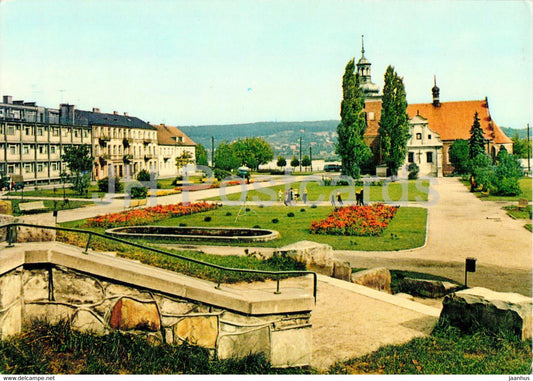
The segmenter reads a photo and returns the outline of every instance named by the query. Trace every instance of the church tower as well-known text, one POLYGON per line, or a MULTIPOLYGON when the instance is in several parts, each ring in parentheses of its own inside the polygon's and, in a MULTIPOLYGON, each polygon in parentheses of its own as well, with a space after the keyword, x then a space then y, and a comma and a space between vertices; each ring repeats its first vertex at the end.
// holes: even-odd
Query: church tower
POLYGON ((375 84, 371 81, 371 64, 364 55, 365 51, 364 46, 364 37, 362 34, 362 42, 361 57, 356 65, 357 69, 360 79, 360 86, 363 91, 366 100, 369 101, 375 100, 379 100, 382 98, 379 94, 379 86, 375 84))
POLYGON ((434 86, 432 89, 432 93, 433 101, 432 103, 434 107, 439 107, 440 105, 440 100, 439 96, 440 90, 437 86, 436 83, 436 76, 434 76, 434 86))

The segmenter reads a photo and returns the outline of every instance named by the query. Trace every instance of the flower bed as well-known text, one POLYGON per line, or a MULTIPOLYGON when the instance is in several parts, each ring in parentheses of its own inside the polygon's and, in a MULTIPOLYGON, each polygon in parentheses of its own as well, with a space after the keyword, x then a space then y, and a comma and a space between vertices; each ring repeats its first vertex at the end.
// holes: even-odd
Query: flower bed
POLYGON ((386 228, 397 211, 397 207, 393 207, 379 203, 369 206, 350 206, 338 208, 325 219, 318 221, 313 221, 310 228, 311 234, 346 235, 353 236, 379 236, 386 228))
POLYGON ((217 208, 216 204, 201 202, 196 203, 181 203, 170 205, 159 205, 152 207, 103 215, 93 218, 87 219, 85 226, 92 227, 98 227, 109 228, 121 226, 144 225, 158 221, 166 218, 177 217, 211 210, 217 208))

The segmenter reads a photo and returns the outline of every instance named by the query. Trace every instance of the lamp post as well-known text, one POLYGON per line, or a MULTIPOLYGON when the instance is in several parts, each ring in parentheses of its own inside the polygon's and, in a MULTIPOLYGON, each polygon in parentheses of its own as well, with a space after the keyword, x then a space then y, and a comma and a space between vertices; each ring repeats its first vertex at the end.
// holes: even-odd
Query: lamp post
POLYGON ((312 148, 310 145, 309 150, 310 166, 310 172, 314 171, 313 170, 312 163, 312 148))
POLYGON ((211 139, 211 167, 214 168, 214 136, 212 136, 211 139))
POLYGON ((302 172, 302 142, 302 138, 300 135, 299 142, 299 164, 300 172, 302 172))
POLYGON ((527 143, 528 161, 528 174, 531 170, 530 165, 531 156, 530 147, 530 137, 529 122, 527 125, 527 137, 528 145, 527 143))

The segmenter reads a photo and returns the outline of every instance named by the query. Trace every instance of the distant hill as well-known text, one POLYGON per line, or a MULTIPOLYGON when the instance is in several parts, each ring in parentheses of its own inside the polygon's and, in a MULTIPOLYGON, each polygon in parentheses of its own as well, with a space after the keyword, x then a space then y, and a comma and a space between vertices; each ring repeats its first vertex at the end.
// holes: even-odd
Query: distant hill
MULTIPOLYGON (((517 132, 519 138, 527 138, 527 128, 518 129, 505 127, 500 127, 503 131, 508 137, 512 139, 515 135, 517 132)), ((533 136, 532 133, 533 128, 530 128, 530 137, 533 136)))
POLYGON ((179 126, 180 129, 194 141, 203 145, 209 150, 211 149, 211 137, 215 138, 215 147, 223 141, 230 142, 239 138, 254 137, 262 137, 271 145, 276 156, 289 156, 298 155, 299 151, 300 137, 302 138, 302 155, 308 154, 311 146, 313 158, 325 158, 334 156, 336 137, 336 128, 340 121, 332 120, 325 121, 291 122, 263 122, 240 124, 193 126, 179 126))

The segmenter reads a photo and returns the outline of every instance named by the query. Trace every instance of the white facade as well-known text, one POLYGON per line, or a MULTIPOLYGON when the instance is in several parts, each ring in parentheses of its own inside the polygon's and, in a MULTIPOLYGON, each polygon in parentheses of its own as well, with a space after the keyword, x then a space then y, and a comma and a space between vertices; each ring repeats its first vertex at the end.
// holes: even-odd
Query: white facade
POLYGON ((407 155, 405 163, 402 169, 406 175, 408 172, 408 167, 410 163, 415 163, 419 168, 419 177, 430 176, 442 177, 442 160, 443 144, 438 133, 437 133, 430 128, 426 119, 419 115, 417 115, 409 120, 410 138, 407 143, 407 155))
POLYGON ((175 145, 164 145, 160 144, 158 147, 158 166, 159 164, 158 173, 158 177, 172 177, 182 173, 182 169, 178 170, 176 163, 176 159, 181 156, 186 152, 189 154, 191 163, 195 163, 195 146, 175 145))

